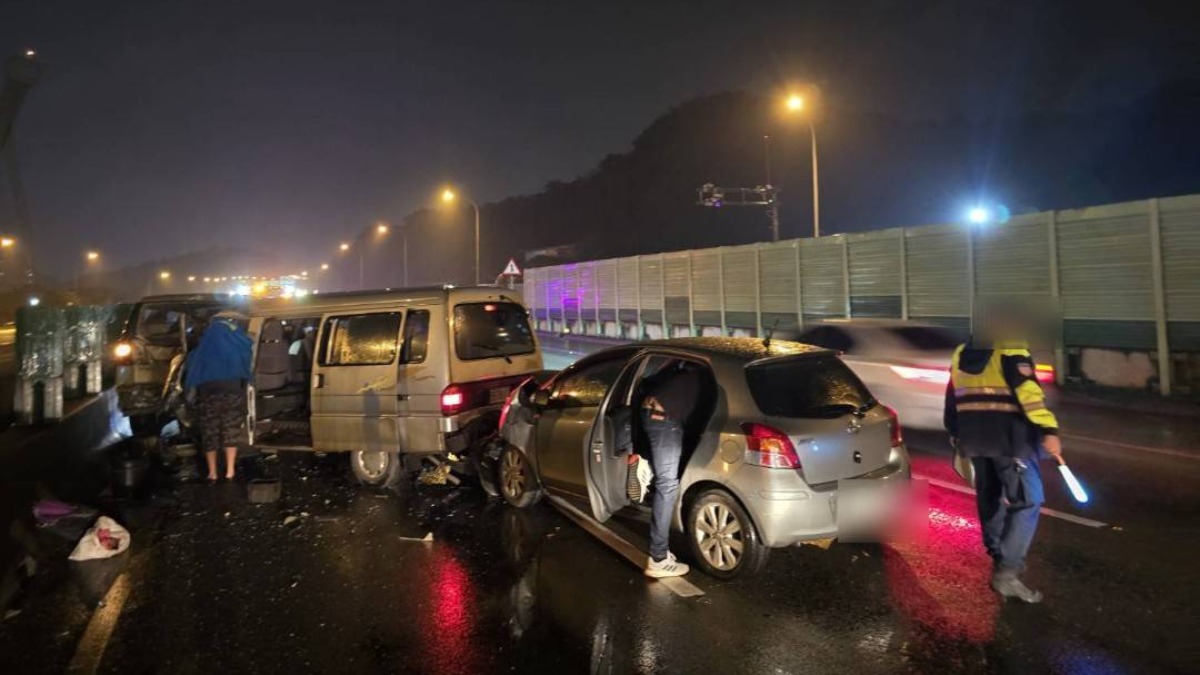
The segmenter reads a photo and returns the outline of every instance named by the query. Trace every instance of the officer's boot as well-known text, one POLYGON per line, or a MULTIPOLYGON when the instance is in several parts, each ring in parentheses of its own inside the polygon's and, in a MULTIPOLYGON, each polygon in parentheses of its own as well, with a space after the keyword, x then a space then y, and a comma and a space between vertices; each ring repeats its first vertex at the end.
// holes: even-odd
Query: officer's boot
POLYGON ((1044 596, 1041 592, 1030 589, 1019 579, 1015 570, 999 568, 992 574, 991 588, 1005 599, 1012 597, 1026 603, 1033 604, 1040 603, 1044 596))

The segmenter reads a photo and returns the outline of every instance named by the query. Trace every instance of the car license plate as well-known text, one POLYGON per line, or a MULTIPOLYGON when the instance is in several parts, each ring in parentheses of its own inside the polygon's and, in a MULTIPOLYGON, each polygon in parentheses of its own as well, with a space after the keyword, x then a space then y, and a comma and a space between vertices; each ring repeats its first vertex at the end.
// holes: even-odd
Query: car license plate
POLYGON ((505 387, 500 387, 496 388, 492 388, 489 393, 489 404, 501 404, 506 400, 510 390, 505 387))

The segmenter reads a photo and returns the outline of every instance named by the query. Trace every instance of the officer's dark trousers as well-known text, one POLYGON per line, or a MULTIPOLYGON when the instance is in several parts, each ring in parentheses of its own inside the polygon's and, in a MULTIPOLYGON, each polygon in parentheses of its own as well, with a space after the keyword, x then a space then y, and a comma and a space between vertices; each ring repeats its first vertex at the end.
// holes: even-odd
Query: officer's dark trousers
POLYGON ((1037 460, 1033 458, 1022 460, 1010 458, 973 457, 972 461, 976 476, 977 505, 985 548, 994 561, 997 571, 1024 571, 1026 556, 1036 530, 1040 508, 1044 500, 1043 487, 1037 460))

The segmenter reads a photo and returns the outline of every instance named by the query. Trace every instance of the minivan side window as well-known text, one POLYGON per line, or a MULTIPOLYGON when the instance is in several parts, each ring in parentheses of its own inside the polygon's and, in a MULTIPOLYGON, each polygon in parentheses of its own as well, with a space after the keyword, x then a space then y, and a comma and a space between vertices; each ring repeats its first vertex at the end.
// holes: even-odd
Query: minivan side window
POLYGON ((430 312, 426 310, 410 310, 405 323, 403 341, 401 349, 401 363, 410 364, 424 363, 428 349, 428 339, 430 323, 430 312))
POLYGON ((402 314, 398 312, 390 312, 330 317, 326 323, 321 353, 321 363, 328 366, 345 365, 384 365, 392 363, 396 359, 402 314))

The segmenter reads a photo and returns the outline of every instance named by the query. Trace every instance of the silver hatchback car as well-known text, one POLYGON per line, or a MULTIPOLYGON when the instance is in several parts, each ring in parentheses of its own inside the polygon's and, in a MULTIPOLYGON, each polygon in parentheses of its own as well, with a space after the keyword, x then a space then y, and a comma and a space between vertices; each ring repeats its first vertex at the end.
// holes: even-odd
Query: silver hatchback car
POLYGON ((595 352, 540 384, 532 381, 512 392, 502 414, 498 482, 499 493, 512 505, 527 508, 547 492, 590 504, 593 517, 602 522, 624 508, 642 508, 629 498, 630 451, 617 438, 632 438, 633 451, 643 455, 650 452, 638 429, 620 430, 615 425, 636 416, 617 412, 638 405, 640 383, 662 369, 682 361, 703 371, 706 384, 698 397, 699 404, 684 425, 684 450, 674 528, 685 533, 694 560, 706 573, 723 579, 760 571, 771 549, 838 537, 838 483, 847 479, 903 480, 910 476, 910 464, 894 412, 880 404, 833 351, 798 343, 747 338, 686 338, 621 345, 595 352))

